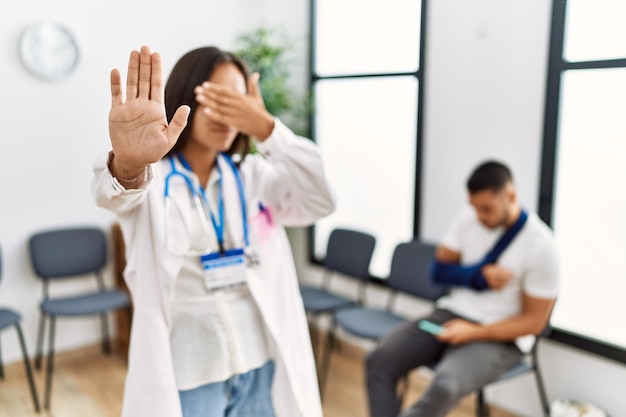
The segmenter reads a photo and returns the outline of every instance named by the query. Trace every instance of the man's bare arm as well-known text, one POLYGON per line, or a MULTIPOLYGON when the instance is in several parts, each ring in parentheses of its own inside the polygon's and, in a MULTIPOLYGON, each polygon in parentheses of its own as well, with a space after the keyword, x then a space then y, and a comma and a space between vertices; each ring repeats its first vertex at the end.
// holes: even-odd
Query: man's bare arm
POLYGON ((518 315, 502 321, 487 325, 476 324, 462 319, 454 319, 445 323, 446 331, 437 338, 442 341, 453 344, 458 344, 484 340, 503 341, 513 341, 517 338, 526 335, 532 334, 537 335, 541 333, 548 324, 549 318, 555 302, 555 298, 549 299, 544 299, 532 297, 524 294, 522 302, 522 312, 518 315))
POLYGON ((444 246, 439 246, 436 251, 435 257, 437 261, 441 262, 450 263, 460 263, 461 258, 461 254, 458 252, 444 246))
POLYGON ((535 298, 525 294, 522 297, 522 311, 519 315, 506 320, 489 325, 484 326, 484 338, 490 340, 499 340, 503 341, 512 340, 520 336, 531 334, 536 335, 540 334, 545 328, 548 323, 550 315, 556 300, 554 298, 550 299, 535 298))

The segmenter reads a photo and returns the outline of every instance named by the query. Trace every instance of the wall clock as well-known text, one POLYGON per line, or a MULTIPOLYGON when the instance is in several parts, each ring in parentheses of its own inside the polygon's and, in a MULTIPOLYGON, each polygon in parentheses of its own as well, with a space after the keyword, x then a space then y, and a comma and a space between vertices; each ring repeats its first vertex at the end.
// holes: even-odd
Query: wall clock
POLYGON ((54 81, 68 76, 77 66, 80 56, 79 46, 76 38, 68 28, 60 23, 50 22, 40 22, 29 25, 23 30, 19 42, 19 51, 22 62, 25 67, 33 76, 46 81, 54 81))

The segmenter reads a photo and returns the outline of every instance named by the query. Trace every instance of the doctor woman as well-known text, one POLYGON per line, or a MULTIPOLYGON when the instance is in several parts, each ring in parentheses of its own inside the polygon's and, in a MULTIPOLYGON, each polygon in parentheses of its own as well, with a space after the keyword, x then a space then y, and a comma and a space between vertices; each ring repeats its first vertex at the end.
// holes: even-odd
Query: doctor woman
POLYGON ((317 147, 310 140, 299 137, 266 111, 258 86, 258 74, 249 75, 243 62, 232 54, 211 46, 190 51, 175 64, 164 89, 161 57, 145 46, 130 53, 125 98, 119 70, 111 71, 112 106, 109 115, 109 132, 112 150, 95 162, 92 189, 97 204, 117 214, 127 248, 125 278, 132 296, 134 310, 129 355, 129 363, 122 410, 122 417, 267 417, 322 417, 313 356, 292 256, 283 226, 307 226, 333 211, 334 204, 317 147), (251 137, 260 153, 248 154, 251 137))

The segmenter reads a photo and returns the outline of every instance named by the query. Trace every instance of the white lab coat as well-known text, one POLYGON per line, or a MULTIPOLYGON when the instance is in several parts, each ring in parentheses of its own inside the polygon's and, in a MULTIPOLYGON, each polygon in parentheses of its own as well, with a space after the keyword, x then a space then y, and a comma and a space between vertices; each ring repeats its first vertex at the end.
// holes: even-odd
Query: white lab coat
MULTIPOLYGON (((297 137, 277 119, 274 133, 257 148, 266 156, 249 155, 241 166, 249 218, 257 213, 259 200, 272 210, 278 229, 261 243, 254 229, 250 229, 250 240, 260 259, 260 267, 249 270, 248 284, 261 313, 270 338, 270 348, 276 364, 276 370, 272 394, 276 417, 322 417, 314 359, 291 251, 283 226, 307 226, 334 210, 334 200, 325 177, 321 158, 316 145, 307 139, 297 137)), ((175 280, 182 266, 183 258, 173 255, 164 248, 163 228, 164 208, 164 178, 170 171, 168 160, 163 160, 150 167, 150 179, 142 189, 125 190, 111 174, 107 165, 108 155, 103 155, 94 163, 93 193, 97 204, 116 213, 127 245, 127 263, 124 274, 132 298, 134 311, 129 352, 129 367, 126 379, 122 417, 182 417, 169 342, 171 310, 175 280)), ((225 207, 229 208, 229 200, 240 199, 237 190, 224 186, 225 207)))

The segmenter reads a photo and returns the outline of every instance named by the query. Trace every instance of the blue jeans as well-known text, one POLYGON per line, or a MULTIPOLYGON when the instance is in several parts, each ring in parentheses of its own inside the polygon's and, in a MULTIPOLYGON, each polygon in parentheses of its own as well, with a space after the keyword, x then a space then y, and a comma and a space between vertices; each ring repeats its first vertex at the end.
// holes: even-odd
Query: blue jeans
POLYGON ((235 375, 225 381, 212 383, 190 390, 179 391, 183 417, 275 417, 271 394, 272 383, 274 374, 274 362, 270 360, 263 366, 243 374, 235 375))

